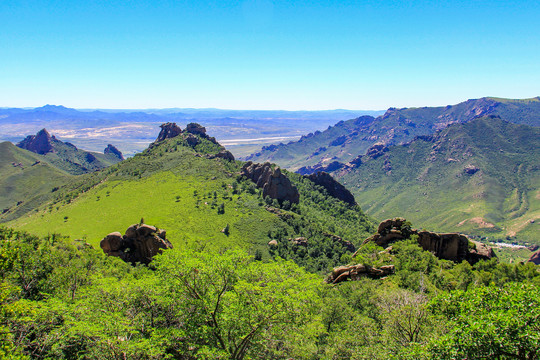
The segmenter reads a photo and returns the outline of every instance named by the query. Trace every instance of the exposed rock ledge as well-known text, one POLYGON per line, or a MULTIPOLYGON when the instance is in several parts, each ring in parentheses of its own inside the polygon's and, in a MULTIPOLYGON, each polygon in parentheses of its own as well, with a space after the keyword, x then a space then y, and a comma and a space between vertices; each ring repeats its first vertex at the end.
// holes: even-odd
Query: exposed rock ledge
POLYGON ((333 269, 332 273, 328 277, 325 281, 331 284, 336 284, 344 281, 351 280, 359 280, 365 277, 376 279, 389 275, 394 273, 395 269, 394 265, 381 266, 381 268, 375 268, 360 264, 356 264, 358 265, 342 266, 333 269))
POLYGON ((296 187, 290 182, 289 178, 282 173, 279 167, 273 169, 270 163, 259 164, 249 161, 242 166, 241 174, 254 182, 257 186, 263 190, 263 197, 268 196, 273 199, 277 199, 281 203, 288 200, 291 204, 298 204, 300 195, 296 187))
POLYGON ((153 226, 142 224, 134 224, 127 228, 125 235, 122 236, 120 232, 114 232, 109 234, 100 242, 100 246, 107 255, 119 257, 126 262, 134 264, 138 262, 146 264, 150 263, 155 255, 160 253, 165 249, 170 249, 174 246, 166 239, 166 231, 162 229, 158 229, 153 226))
POLYGON ((417 235, 419 244, 424 250, 429 251, 439 258, 459 262, 465 260, 473 264, 479 261, 492 258, 496 256, 492 248, 482 243, 470 240, 466 235, 455 233, 437 233, 426 231, 419 231, 411 228, 404 218, 396 218, 383 221, 379 225, 377 233, 366 239, 363 243, 374 242, 378 245, 385 248, 393 242, 406 239, 413 235, 417 235))

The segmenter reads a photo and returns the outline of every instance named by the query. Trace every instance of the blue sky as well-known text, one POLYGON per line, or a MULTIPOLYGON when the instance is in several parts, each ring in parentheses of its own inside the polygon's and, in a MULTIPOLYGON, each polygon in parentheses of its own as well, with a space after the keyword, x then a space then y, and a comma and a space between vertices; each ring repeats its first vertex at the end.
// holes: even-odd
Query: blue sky
POLYGON ((100 0, 76 1, 2 0, 0 4, 0 106, 40 106, 48 103, 80 108, 133 108, 208 107, 246 109, 385 109, 391 106, 399 107, 445 105, 485 96, 524 98, 540 95, 540 1, 292 1, 249 0, 243 1, 134 0, 130 1, 100 0))

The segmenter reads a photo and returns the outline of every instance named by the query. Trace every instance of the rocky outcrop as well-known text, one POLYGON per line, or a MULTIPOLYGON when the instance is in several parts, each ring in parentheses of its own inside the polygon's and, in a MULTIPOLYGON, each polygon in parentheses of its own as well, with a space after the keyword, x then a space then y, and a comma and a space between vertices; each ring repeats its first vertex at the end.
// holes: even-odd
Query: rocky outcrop
POLYGON ((537 265, 540 265, 540 251, 538 251, 531 255, 531 256, 528 262, 531 262, 537 265))
POLYGON ((112 144, 108 144, 106 148, 104 150, 104 154, 107 155, 111 155, 119 159, 120 160, 124 160, 123 154, 122 154, 120 150, 119 150, 114 146, 112 144))
POLYGON ((356 203, 355 199, 351 192, 342 185, 326 172, 320 172, 312 174, 305 177, 310 180, 316 184, 321 186, 325 188, 330 196, 331 196, 351 205, 355 205, 356 203))
POLYGON ((366 156, 370 158, 375 159, 381 156, 390 149, 383 144, 375 144, 366 151, 366 156))
POLYGON ((100 246, 107 255, 119 257, 124 261, 134 264, 139 262, 146 264, 150 263, 155 255, 161 253, 164 249, 168 249, 172 248, 172 244, 166 239, 166 234, 165 230, 159 229, 149 225, 143 224, 134 224, 127 228, 126 232, 123 236, 118 232, 114 232, 109 234, 100 242, 100 246))
POLYGON ((206 128, 196 123, 190 123, 188 124, 187 125, 185 131, 192 134, 199 135, 203 137, 206 137, 206 128))
POLYGON ((361 264, 356 264, 358 265, 342 266, 333 269, 332 273, 328 277, 325 281, 330 284, 335 284, 340 283, 344 281, 351 280, 359 280, 366 277, 374 279, 378 279, 392 274, 396 271, 394 265, 390 265, 382 266, 379 268, 373 268, 373 267, 361 264))
POLYGON ((43 155, 54 151, 53 140, 57 140, 54 137, 50 135, 46 129, 42 129, 35 135, 30 135, 20 142, 15 145, 20 148, 28 150, 35 153, 43 155))
POLYGON ((257 186, 263 190, 263 197, 269 196, 270 198, 278 200, 281 203, 285 201, 296 204, 299 202, 299 193, 297 189, 281 171, 277 166, 274 170, 270 163, 259 164, 249 161, 242 167, 241 174, 254 182, 257 186))
POLYGON ((161 130, 157 138, 153 143, 157 143, 165 140, 171 138, 173 138, 181 134, 182 132, 181 128, 175 123, 171 123, 170 122, 160 125, 161 130))
POLYGON ((235 159, 233 154, 229 151, 225 150, 222 150, 216 154, 210 155, 207 157, 211 159, 220 158, 224 159, 228 161, 234 161, 235 159))
POLYGON ((481 260, 487 260, 496 256, 492 248, 479 242, 471 241, 467 236, 457 233, 437 233, 426 231, 419 231, 411 228, 408 222, 403 218, 396 218, 392 219, 388 219, 380 223, 378 228, 377 233, 366 239, 363 243, 374 242, 378 245, 386 248, 393 242, 410 238, 412 234, 418 236, 418 243, 424 250, 432 252, 436 256, 441 259, 449 260, 459 262, 466 260, 471 263, 475 263, 481 260))
POLYGON ((306 166, 299 168, 296 172, 302 175, 308 175, 313 174, 319 172, 332 172, 340 169, 346 165, 338 161, 333 161, 329 163, 325 165, 324 165, 320 163, 317 164, 312 166, 306 166))
POLYGON ((463 169, 464 173, 468 175, 472 175, 479 171, 480 169, 477 167, 473 165, 468 165, 463 169))

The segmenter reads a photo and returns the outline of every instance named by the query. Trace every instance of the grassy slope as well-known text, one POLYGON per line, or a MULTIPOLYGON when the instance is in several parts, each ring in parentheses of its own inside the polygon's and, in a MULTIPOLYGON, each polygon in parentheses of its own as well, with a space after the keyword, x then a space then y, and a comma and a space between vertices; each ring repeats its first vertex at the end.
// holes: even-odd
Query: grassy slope
MULTIPOLYGON (((143 218, 145 222, 166 229, 169 238, 175 246, 225 247, 238 246, 253 249, 260 249, 268 257, 267 246, 269 232, 278 228, 288 229, 289 234, 301 234, 294 231, 294 224, 289 224, 277 215, 267 211, 258 190, 248 180, 237 182, 236 173, 242 164, 236 162, 230 163, 220 159, 207 159, 190 148, 178 144, 179 139, 170 139, 166 143, 120 163, 112 167, 92 174, 84 175, 80 182, 60 191, 55 202, 40 207, 36 213, 15 220, 7 225, 38 234, 58 232, 76 238, 82 238, 95 246, 108 233, 115 231, 124 232, 127 227, 143 218), (222 202, 225 207, 225 214, 218 214, 218 207, 222 202), (226 236, 221 231, 229 223, 230 235, 226 236)), ((347 235, 355 234, 353 241, 357 243, 370 231, 362 227, 359 220, 366 216, 357 208, 354 219, 345 221, 344 231, 333 231, 348 240, 347 235)), ((199 152, 206 153, 218 152, 219 147, 206 141, 196 148, 199 152)), ((315 221, 319 214, 312 210, 313 215, 303 223, 315 221)), ((300 206, 314 208, 317 206, 306 201, 300 206)), ((341 219, 333 219, 329 222, 335 222, 341 219)), ((292 213, 298 219, 304 219, 292 213)))
POLYGON ((52 165, 42 156, 19 148, 9 142, 4 142, 0 144, 0 209, 7 209, 15 207, 18 202, 23 202, 17 209, 17 213, 7 213, 3 214, 4 219, 14 216, 18 216, 25 212, 30 210, 53 195, 51 191, 54 187, 60 186, 71 179, 70 175, 52 165), (22 166, 14 166, 13 163, 18 164, 22 166))
POLYGON ((408 145, 391 147, 389 152, 379 158, 367 161, 352 172, 342 175, 341 179, 354 193, 359 203, 366 212, 379 219, 402 215, 419 226, 439 231, 458 231, 482 235, 490 234, 501 237, 517 235, 518 240, 540 242, 537 233, 538 223, 530 223, 540 218, 540 177, 538 173, 540 168, 540 129, 521 125, 514 125, 498 119, 484 118, 462 125, 454 125, 444 130, 432 139, 417 139, 408 145), (476 166, 481 170, 473 175, 466 175, 463 170, 468 165, 476 166))

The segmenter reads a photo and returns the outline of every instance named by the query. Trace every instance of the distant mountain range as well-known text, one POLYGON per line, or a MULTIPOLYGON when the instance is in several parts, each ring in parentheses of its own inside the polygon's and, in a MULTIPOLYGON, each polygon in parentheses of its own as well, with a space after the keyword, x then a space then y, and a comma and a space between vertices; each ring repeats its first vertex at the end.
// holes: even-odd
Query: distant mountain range
POLYGON ((328 127, 338 121, 368 114, 377 116, 383 111, 361 111, 343 110, 309 111, 255 110, 186 109, 110 110, 79 110, 53 105, 47 105, 42 107, 28 109, 12 108, 0 108, 0 140, 18 142, 30 132, 35 132, 46 127, 60 139, 71 142, 81 148, 93 151, 101 151, 107 144, 112 142, 128 156, 144 150, 157 135, 159 123, 175 122, 182 126, 192 122, 204 122, 210 134, 221 141, 228 140, 233 152, 250 142, 249 150, 244 150, 246 156, 262 144, 271 143, 278 138, 285 139, 298 138, 303 134, 328 127), (231 140, 239 140, 239 143, 231 140))
MULTIPOLYGON (((263 147, 261 150, 244 159, 259 162, 270 161, 294 171, 308 167, 322 167, 326 166, 334 161, 347 162, 364 153, 372 146, 376 144, 392 145, 407 142, 419 135, 429 135, 453 123, 465 123, 475 118, 488 115, 498 115, 510 122, 535 126, 540 126, 540 97, 518 100, 491 98, 485 98, 469 100, 453 106, 412 108, 389 108, 385 114, 378 117, 364 116, 346 121, 341 121, 324 131, 319 131, 303 136, 300 140, 288 143, 263 147)), ((307 168, 300 172, 310 172, 307 168)))

